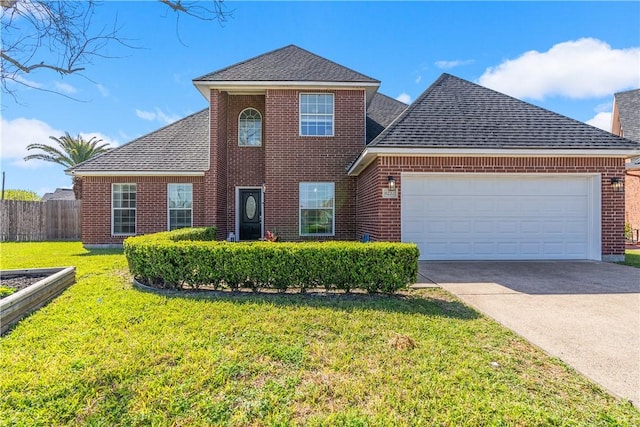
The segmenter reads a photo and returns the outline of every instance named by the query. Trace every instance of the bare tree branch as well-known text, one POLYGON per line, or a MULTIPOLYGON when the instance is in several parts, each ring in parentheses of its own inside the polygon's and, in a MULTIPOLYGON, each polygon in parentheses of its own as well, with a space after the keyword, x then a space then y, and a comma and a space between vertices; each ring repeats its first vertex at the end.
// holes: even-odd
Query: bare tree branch
MULTIPOLYGON (((75 74, 87 70, 95 58, 113 58, 107 50, 112 44, 132 48, 120 35, 120 29, 116 17, 112 26, 96 28, 94 19, 100 4, 93 0, 80 1, 68 0, 0 0, 1 16, 2 46, 0 50, 0 82, 3 93, 10 94, 16 99, 15 83, 51 92, 37 84, 27 84, 25 76, 38 71, 52 71, 62 76, 75 74)), ((195 1, 169 0, 157 0, 177 14, 178 20, 181 15, 208 21, 216 20, 222 24, 232 13, 225 10, 222 0, 195 1)))

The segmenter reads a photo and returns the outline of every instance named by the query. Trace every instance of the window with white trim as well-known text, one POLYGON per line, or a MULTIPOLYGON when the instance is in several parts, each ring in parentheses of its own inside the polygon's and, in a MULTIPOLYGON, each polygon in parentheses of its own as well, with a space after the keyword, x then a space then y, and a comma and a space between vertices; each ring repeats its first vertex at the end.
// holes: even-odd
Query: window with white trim
POLYGON ((300 202, 299 215, 299 230, 301 236, 335 236, 334 183, 330 182, 301 183, 299 185, 299 198, 300 202))
POLYGON ((239 146, 261 146, 262 134, 262 117, 259 111, 253 108, 248 108, 240 112, 238 126, 238 142, 239 146))
POLYGON ((323 94, 316 94, 302 93, 300 96, 300 136, 334 136, 334 94, 329 93, 323 94))
POLYGON ((112 186, 112 235, 136 235, 136 206, 137 192, 136 184, 126 183, 114 183, 112 186))
POLYGON ((171 230, 188 227, 192 227, 193 197, 193 191, 191 182, 184 184, 168 184, 168 229, 171 230))

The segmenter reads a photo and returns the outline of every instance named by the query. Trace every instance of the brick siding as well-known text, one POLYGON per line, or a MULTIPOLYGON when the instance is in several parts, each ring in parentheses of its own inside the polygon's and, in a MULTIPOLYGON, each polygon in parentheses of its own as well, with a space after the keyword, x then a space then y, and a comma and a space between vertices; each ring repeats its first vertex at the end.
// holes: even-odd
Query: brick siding
POLYGON ((489 173, 601 173, 602 216, 601 221, 603 256, 624 254, 624 240, 623 236, 625 199, 623 192, 613 192, 610 183, 611 177, 622 177, 624 173, 624 160, 616 158, 555 158, 547 157, 525 158, 495 157, 390 157, 378 157, 359 177, 357 193, 357 215, 359 219, 356 232, 358 238, 365 234, 369 234, 373 240, 398 241, 402 238, 400 225, 401 211, 400 205, 402 188, 401 172, 432 172, 455 173, 466 172, 489 173), (394 176, 398 193, 398 199, 382 199, 381 190, 387 183, 388 175, 394 176))
MULTIPOLYGON (((357 156, 364 146, 365 136, 365 98, 363 90, 340 90, 334 92, 334 137, 299 137, 299 95, 302 91, 294 90, 268 90, 265 97, 264 148, 265 162, 264 173, 266 188, 264 204, 265 216, 265 230, 276 230, 284 240, 301 240, 299 233, 299 182, 335 182, 335 239, 355 239, 355 204, 356 178, 347 176, 345 167, 357 156)), ((312 91, 318 93, 324 91, 312 91)))
POLYGON ((193 226, 201 226, 205 224, 204 213, 204 182, 203 177, 123 177, 83 177, 82 222, 81 226, 82 240, 85 245, 120 244, 127 236, 111 236, 112 200, 112 183, 136 183, 137 206, 136 215, 136 234, 145 234, 168 230, 167 183, 193 183, 193 226))

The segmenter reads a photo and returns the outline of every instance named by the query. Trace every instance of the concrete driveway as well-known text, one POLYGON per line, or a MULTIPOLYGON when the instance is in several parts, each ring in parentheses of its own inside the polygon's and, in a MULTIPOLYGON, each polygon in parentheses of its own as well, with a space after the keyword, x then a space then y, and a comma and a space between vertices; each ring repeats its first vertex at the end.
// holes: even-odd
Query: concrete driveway
POLYGON ((452 293, 471 306, 494 319, 552 355, 562 360, 615 395, 631 401, 636 407, 640 407, 640 269, 615 264, 589 261, 472 262, 450 262, 420 261, 419 270, 423 282, 432 282, 452 293))

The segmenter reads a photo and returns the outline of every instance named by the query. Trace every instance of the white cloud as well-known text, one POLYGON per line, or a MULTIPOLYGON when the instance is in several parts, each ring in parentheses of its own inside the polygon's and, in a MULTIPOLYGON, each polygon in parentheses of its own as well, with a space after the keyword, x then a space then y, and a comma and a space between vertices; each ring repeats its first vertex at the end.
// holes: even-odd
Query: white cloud
POLYGON ((449 69, 454 68, 459 66, 468 65, 474 63, 474 60, 470 59, 468 60, 452 60, 448 61, 444 60, 436 61, 435 63, 436 67, 440 68, 441 69, 449 69))
POLYGON ((101 84, 97 84, 96 87, 103 97, 108 97, 110 93, 108 89, 104 86, 101 84))
POLYGON ((53 87, 55 91, 60 92, 66 94, 73 94, 77 92, 77 89, 71 85, 66 83, 60 82, 54 82, 53 87))
MULTIPOLYGON (((51 164, 49 163, 36 160, 24 161, 23 157, 36 152, 29 152, 26 147, 30 144, 34 143, 52 145, 57 144, 48 137, 53 136, 58 137, 64 135, 64 131, 59 130, 42 121, 36 119, 18 118, 11 120, 6 120, 2 117, 1 122, 1 137, 2 143, 1 152, 2 158, 11 160, 13 165, 22 167, 35 168, 51 164)), ((94 132, 80 133, 86 140, 94 136, 113 147, 119 145, 116 141, 102 134, 94 132)))
POLYGON ((136 109, 135 112, 138 117, 150 121, 156 121, 160 122, 164 124, 169 124, 174 122, 181 118, 177 115, 170 115, 163 112, 160 108, 156 107, 154 111, 147 111, 136 109))
POLYGON ((411 97, 409 94, 405 93, 402 93, 396 97, 396 101, 397 100, 406 104, 410 104, 411 102, 411 97))
POLYGON ((545 52, 529 51, 515 59, 507 60, 495 67, 488 68, 479 79, 479 84, 519 98, 529 98, 541 100, 548 96, 562 96, 577 99, 608 96, 620 90, 640 86, 640 46, 624 49, 615 49, 603 41, 591 38, 584 38, 577 40, 558 43, 545 52))
POLYGON ((418 75, 415 80, 415 83, 418 84, 419 84, 422 78, 422 76, 420 75, 418 75))
POLYGON ((102 140, 99 145, 107 144, 111 148, 115 148, 120 144, 115 140, 101 133, 97 132, 90 132, 86 133, 84 132, 79 133, 83 139, 87 141, 94 137, 98 140, 102 140))
POLYGON ((44 122, 36 119, 19 118, 12 120, 6 120, 2 117, 1 122, 1 127, 2 145, 1 152, 3 159, 13 159, 18 160, 14 163, 19 166, 30 167, 37 167, 40 162, 36 161, 23 162, 22 158, 29 154, 26 148, 29 144, 36 143, 48 144, 50 141, 49 136, 63 135, 64 132, 56 129, 44 122))
POLYGON ((138 117, 143 119, 145 120, 152 121, 156 119, 156 113, 154 112, 149 112, 136 109, 135 112, 138 117))
POLYGON ((598 112, 594 117, 586 121, 585 123, 598 128, 606 131, 611 132, 611 128, 612 112, 598 112))
POLYGON ((45 86, 41 84, 32 80, 29 80, 20 75, 16 75, 15 77, 15 81, 28 87, 39 89, 45 88, 43 87, 45 86))
POLYGON ((612 108, 612 104, 613 102, 614 101, 610 100, 607 102, 601 103, 597 105, 594 109, 595 112, 611 112, 612 108))

